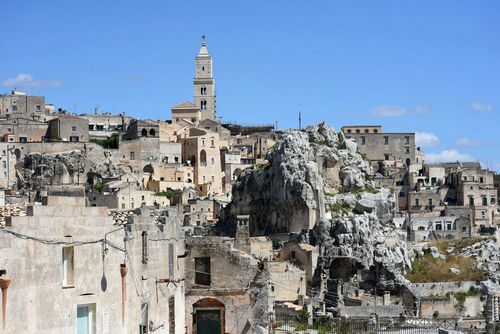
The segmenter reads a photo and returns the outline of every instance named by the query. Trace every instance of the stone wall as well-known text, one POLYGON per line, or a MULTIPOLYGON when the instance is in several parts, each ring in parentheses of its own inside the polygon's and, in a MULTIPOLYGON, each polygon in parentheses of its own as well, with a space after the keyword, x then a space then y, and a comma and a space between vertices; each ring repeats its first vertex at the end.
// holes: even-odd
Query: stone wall
POLYGON ((413 289, 416 295, 421 297, 425 296, 434 295, 445 295, 450 292, 465 292, 469 291, 471 287, 478 288, 477 282, 473 281, 463 281, 461 282, 450 282, 428 283, 412 283, 413 289))
MULTIPOLYGON (((115 225, 106 208, 98 207, 87 207, 75 197, 48 197, 47 206, 28 206, 28 217, 7 217, 5 229, 0 230, 0 270, 4 270, 11 283, 8 292, 5 329, 2 333, 76 333, 77 305, 90 305, 93 313, 91 326, 96 333, 120 333, 137 332, 142 319, 141 306, 148 303, 148 320, 152 322, 154 327, 159 327, 157 333, 168 333, 169 298, 175 298, 175 334, 184 334, 183 260, 177 256, 184 253, 182 246, 174 246, 178 253, 173 254, 176 284, 158 283, 157 279, 169 277, 169 243, 176 243, 175 239, 179 240, 179 235, 172 235, 172 230, 160 231, 156 224, 149 223, 149 215, 144 217, 145 221, 135 221, 128 229, 132 240, 126 241, 127 257, 124 252, 125 229, 115 225), (64 274, 63 247, 73 245, 73 270, 68 269, 65 276, 74 278, 63 281, 64 274), (125 278, 126 292, 125 317, 122 323, 122 280, 119 267, 124 263, 129 270, 125 278), (143 261, 143 232, 147 232, 148 262, 143 261), (104 237, 112 243, 103 248, 104 237), (53 240, 58 242, 45 243, 41 240, 53 240)), ((171 219, 169 224, 176 224, 171 219)))

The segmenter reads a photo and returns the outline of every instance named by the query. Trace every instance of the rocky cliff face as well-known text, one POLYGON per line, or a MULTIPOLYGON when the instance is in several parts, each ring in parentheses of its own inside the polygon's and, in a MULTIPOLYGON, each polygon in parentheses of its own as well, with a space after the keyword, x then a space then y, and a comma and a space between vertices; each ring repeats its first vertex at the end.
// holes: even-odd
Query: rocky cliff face
POLYGON ((376 189, 371 178, 373 173, 370 165, 357 151, 356 143, 345 139, 342 133, 337 133, 324 123, 309 127, 305 131, 287 130, 268 155, 268 164, 244 171, 235 184, 232 194, 233 200, 229 207, 229 215, 250 214, 251 230, 254 235, 287 232, 299 233, 303 242, 320 246, 320 254, 313 284, 326 296, 331 306, 341 306, 345 287, 354 285, 369 290, 381 289, 408 292, 408 304, 413 303, 410 284, 404 277, 405 271, 411 266, 404 237, 399 235, 392 221, 392 210, 395 205, 395 198, 389 189, 376 189))
POLYGON ((251 228, 253 234, 264 234, 284 232, 300 232, 304 229, 311 229, 317 221, 325 215, 325 195, 374 186, 368 177, 372 173, 370 164, 358 154, 356 144, 351 141, 346 141, 341 133, 336 133, 324 123, 317 126, 309 127, 305 131, 287 130, 267 156, 268 163, 242 173, 233 188, 230 214, 250 214, 251 228))
POLYGON ((50 185, 79 184, 85 184, 88 182, 94 185, 104 176, 108 177, 122 175, 123 171, 114 166, 108 154, 100 146, 89 143, 86 150, 75 150, 57 153, 41 153, 35 152, 27 154, 16 164, 16 172, 18 188, 22 190, 37 190, 50 185))

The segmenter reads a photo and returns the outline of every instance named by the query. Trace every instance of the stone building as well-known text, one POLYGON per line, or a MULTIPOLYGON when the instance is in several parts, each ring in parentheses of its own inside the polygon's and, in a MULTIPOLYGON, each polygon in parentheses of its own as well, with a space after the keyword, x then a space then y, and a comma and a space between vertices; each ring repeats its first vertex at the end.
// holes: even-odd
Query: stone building
POLYGON ((306 294, 306 281, 305 272, 291 263, 284 261, 267 261, 264 266, 265 270, 270 274, 269 295, 274 302, 289 302, 299 304, 303 301, 306 294))
POLYGON ((406 219, 405 224, 410 224, 410 232, 409 241, 425 242, 433 240, 447 240, 467 238, 471 236, 471 223, 470 218, 454 216, 442 216, 438 217, 413 217, 406 219))
POLYGON ((319 255, 319 248, 308 244, 299 243, 293 240, 287 242, 281 250, 278 256, 279 259, 287 261, 295 265, 301 269, 305 271, 307 282, 309 285, 311 282, 316 268, 319 255))
POLYGON ((355 140, 358 145, 358 149, 361 154, 365 155, 367 159, 373 162, 383 162, 404 165, 408 166, 416 161, 415 133, 384 133, 381 126, 377 125, 375 126, 346 126, 342 127, 342 132, 346 138, 355 140))
POLYGON ((88 120, 72 115, 65 114, 57 118, 51 120, 50 119, 46 137, 48 141, 59 141, 82 142, 88 142, 89 140, 88 120))
POLYGON ((97 107, 95 114, 82 114, 78 116, 89 121, 88 126, 89 134, 90 138, 99 138, 108 137, 114 134, 117 134, 126 130, 133 118, 129 116, 122 114, 100 113, 102 114, 97 113, 97 107))
POLYGON ((165 192, 171 190, 181 190, 188 187, 194 187, 193 179, 194 177, 194 170, 192 166, 182 165, 179 163, 158 163, 149 174, 149 167, 153 168, 151 165, 144 166, 144 170, 145 178, 148 177, 147 188, 150 190, 158 192, 165 192))
POLYGON ((166 196, 157 196, 155 192, 143 189, 137 186, 137 182, 133 181, 129 182, 119 180, 110 182, 104 185, 105 189, 101 192, 95 191, 88 192, 87 196, 90 206, 104 206, 110 209, 125 209, 129 210, 142 207, 142 206, 164 208, 169 206, 170 202, 166 196))
POLYGON ((4 142, 17 142, 21 143, 32 142, 41 142, 45 137, 47 133, 48 125, 47 123, 36 120, 23 117, 12 117, 0 120, 0 135, 4 142))
POLYGON ((151 120, 137 120, 135 119, 131 121, 126 130, 126 133, 122 136, 123 140, 131 140, 141 138, 159 138, 159 122, 151 120))
POLYGON ((219 138, 217 133, 206 130, 191 128, 186 136, 178 139, 182 142, 182 163, 194 166, 194 182, 197 189, 204 195, 222 192, 222 186, 221 163, 219 145, 219 138))
POLYGON ((180 227, 182 222, 172 209, 168 215, 159 213, 155 223, 150 212, 136 212, 127 225, 116 225, 107 208, 97 207, 85 207, 85 197, 51 196, 44 199, 44 205, 28 205, 28 216, 6 218, 6 226, 0 230, 0 281, 10 282, 5 307, 4 329, 2 333, 126 333, 147 332, 184 334, 185 330, 183 253, 184 249, 180 227))
POLYGON ((25 117, 38 120, 45 121, 46 112, 45 109, 45 98, 42 96, 31 96, 27 95, 23 92, 15 90, 10 94, 0 95, 0 117, 6 117, 15 115, 19 115, 16 117, 25 117))
POLYGON ((495 189, 494 182, 494 173, 488 170, 463 169, 449 174, 447 182, 452 187, 456 188, 456 206, 470 206, 473 210, 473 224, 477 230, 482 227, 495 226, 499 220, 497 189, 495 189))
POLYGON ((185 263, 186 295, 186 334, 201 333, 202 329, 211 328, 211 333, 226 333, 230 334, 251 333, 259 327, 263 327, 262 332, 267 330, 269 317, 268 313, 269 307, 268 303, 267 280, 265 273, 260 271, 258 261, 250 255, 235 248, 233 239, 226 237, 186 237, 186 259, 185 263))
POLYGON ((185 101, 173 107, 172 108, 172 122, 177 124, 182 121, 186 122, 192 126, 198 126, 201 118, 201 113, 199 107, 190 102, 185 101))
POLYGON ((206 217, 206 222, 212 224, 215 222, 214 218, 215 204, 215 200, 208 198, 201 199, 203 198, 197 198, 195 199, 189 199, 187 206, 188 207, 185 211, 192 214, 196 212, 204 214, 206 217))

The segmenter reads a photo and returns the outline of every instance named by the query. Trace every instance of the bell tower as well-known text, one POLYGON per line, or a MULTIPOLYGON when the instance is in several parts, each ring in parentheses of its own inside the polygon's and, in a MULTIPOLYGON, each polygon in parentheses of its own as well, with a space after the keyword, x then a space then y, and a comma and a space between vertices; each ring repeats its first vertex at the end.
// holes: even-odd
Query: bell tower
POLYGON ((201 47, 195 61, 194 93, 194 104, 201 110, 201 120, 207 119, 216 120, 216 103, 215 84, 212 72, 212 59, 208 52, 206 45, 205 37, 203 34, 201 47))

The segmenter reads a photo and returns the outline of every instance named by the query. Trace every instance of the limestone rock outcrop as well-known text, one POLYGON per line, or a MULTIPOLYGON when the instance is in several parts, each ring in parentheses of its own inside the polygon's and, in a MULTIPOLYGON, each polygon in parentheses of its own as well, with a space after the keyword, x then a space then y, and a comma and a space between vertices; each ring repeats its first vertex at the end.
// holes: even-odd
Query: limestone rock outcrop
POLYGON ((493 282, 500 287, 500 246, 496 240, 492 239, 485 239, 473 244, 463 249, 459 254, 463 256, 475 258, 476 262, 476 266, 480 269, 484 270, 487 274, 489 279, 493 282))
POLYGON ((44 153, 34 152, 26 154, 16 165, 16 172, 18 189, 33 190, 38 190, 50 185, 75 184, 84 184, 89 182, 93 185, 104 177, 115 177, 125 173, 120 169, 115 166, 111 159, 101 147, 95 144, 88 143, 85 150, 76 150, 54 153, 44 153))
POLYGON ((284 232, 300 233, 304 229, 311 229, 314 225, 325 213, 325 195, 369 187, 373 187, 373 183, 368 177, 373 173, 370 164, 357 153, 357 145, 352 141, 346 140, 342 134, 334 132, 325 122, 316 126, 312 126, 303 131, 295 130, 285 130, 283 136, 269 152, 267 158, 268 163, 245 171, 241 174, 233 188, 232 201, 229 207, 230 214, 250 214, 251 230, 254 235, 284 232))
POLYGON ((232 201, 228 208, 229 215, 250 214, 251 230, 253 235, 277 233, 297 233, 302 242, 320 246, 320 255, 313 281, 314 287, 322 293, 329 306, 340 307, 343 302, 344 287, 356 285, 368 290, 384 289, 397 292, 410 306, 414 303, 411 285, 404 277, 405 272, 412 266, 404 238, 392 222, 392 211, 395 206, 395 195, 388 189, 376 189, 372 180, 372 167, 357 151, 356 142, 344 138, 342 133, 338 133, 323 123, 303 130, 286 130, 281 138, 267 156, 267 164, 243 171, 233 188, 232 201))

